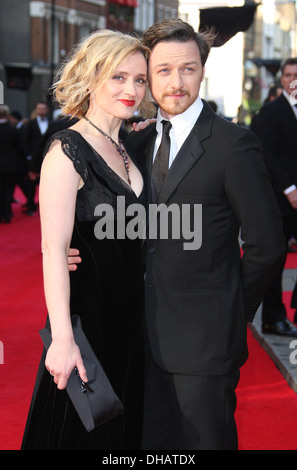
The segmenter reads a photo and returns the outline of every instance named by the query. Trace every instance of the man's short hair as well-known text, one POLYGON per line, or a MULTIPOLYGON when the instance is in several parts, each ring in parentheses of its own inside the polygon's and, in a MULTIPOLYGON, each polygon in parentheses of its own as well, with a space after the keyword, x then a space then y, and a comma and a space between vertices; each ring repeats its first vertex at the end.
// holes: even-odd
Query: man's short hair
POLYGON ((170 20, 165 20, 155 24, 150 27, 143 33, 142 40, 145 46, 152 50, 159 42, 179 42, 184 43, 192 40, 196 42, 200 53, 202 66, 204 66, 208 57, 212 45, 216 36, 212 29, 204 32, 196 32, 191 25, 178 18, 170 20))
POLYGON ((293 58, 288 58, 283 61, 281 65, 281 73, 283 74, 285 67, 289 65, 297 65, 297 57, 293 58))

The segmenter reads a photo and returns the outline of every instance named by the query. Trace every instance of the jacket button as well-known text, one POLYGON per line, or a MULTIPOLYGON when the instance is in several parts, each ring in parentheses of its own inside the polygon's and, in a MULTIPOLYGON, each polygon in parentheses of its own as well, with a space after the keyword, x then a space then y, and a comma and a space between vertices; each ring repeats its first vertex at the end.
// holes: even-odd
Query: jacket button
POLYGON ((155 253, 155 247, 151 245, 149 245, 148 250, 149 253, 151 254, 155 253))

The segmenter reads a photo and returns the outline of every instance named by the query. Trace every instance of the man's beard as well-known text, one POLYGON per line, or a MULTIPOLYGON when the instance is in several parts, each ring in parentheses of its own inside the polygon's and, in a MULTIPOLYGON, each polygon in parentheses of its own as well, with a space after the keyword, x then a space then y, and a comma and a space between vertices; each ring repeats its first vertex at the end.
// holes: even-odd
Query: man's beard
POLYGON ((184 89, 176 89, 178 90, 173 90, 169 93, 162 94, 162 103, 161 107, 167 114, 174 115, 179 114, 183 112, 197 99, 193 97, 193 101, 189 100, 191 96, 188 90, 184 89), (169 95, 183 95, 183 97, 179 99, 172 99, 169 95))

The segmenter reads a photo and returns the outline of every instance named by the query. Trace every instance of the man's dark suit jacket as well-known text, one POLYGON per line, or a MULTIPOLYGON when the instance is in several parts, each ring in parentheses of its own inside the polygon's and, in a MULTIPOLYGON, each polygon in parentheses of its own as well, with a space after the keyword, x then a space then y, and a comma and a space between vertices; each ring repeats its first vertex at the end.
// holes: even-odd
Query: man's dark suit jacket
MULTIPOLYGON (((225 120, 214 113, 204 101, 203 110, 190 134, 175 159, 165 180, 157 203, 176 204, 182 209, 182 204, 191 204, 191 215, 193 219, 193 204, 202 204, 202 245, 198 250, 188 251, 183 249, 184 238, 147 240, 146 281, 146 316, 149 339, 154 359, 161 368, 171 373, 201 375, 227 375, 242 366, 248 356, 246 336, 247 321, 251 321, 282 261, 285 249, 281 218, 257 138, 249 131, 225 120), (240 227, 244 253, 242 258, 238 240, 240 227)), ((137 161, 147 181, 149 182, 156 131, 154 123, 141 132, 131 133, 125 143, 126 147, 137 161)))
POLYGON ((14 173, 17 168, 17 160, 20 143, 18 133, 15 127, 8 122, 0 123, 0 173, 14 173))
POLYGON ((258 115, 255 132, 261 142, 266 164, 270 172, 274 189, 276 193, 282 215, 292 215, 297 213, 291 206, 283 192, 287 188, 294 184, 297 186, 297 119, 288 101, 282 93, 277 99, 263 106, 258 115))
MULTIPOLYGON (((29 121, 26 125, 24 136, 24 145, 25 151, 27 156, 29 156, 33 157, 35 153, 39 143, 42 137, 38 123, 37 119, 36 118, 29 120, 29 121)), ((50 123, 49 121, 49 125, 50 127, 50 123)))
POLYGON ((40 136, 36 146, 32 154, 32 160, 30 164, 30 170, 35 173, 40 173, 43 160, 44 156, 44 150, 47 140, 53 135, 61 130, 65 129, 71 126, 77 122, 77 118, 70 118, 67 117, 55 120, 49 122, 48 128, 44 135, 40 136))

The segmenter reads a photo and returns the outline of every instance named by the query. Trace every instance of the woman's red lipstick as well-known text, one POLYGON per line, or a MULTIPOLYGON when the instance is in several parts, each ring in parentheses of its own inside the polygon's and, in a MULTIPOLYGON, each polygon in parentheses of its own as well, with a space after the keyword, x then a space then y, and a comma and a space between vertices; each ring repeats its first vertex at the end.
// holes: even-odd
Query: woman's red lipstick
POLYGON ((126 100, 122 99, 120 100, 124 105, 129 106, 131 107, 135 105, 135 100, 126 100))

